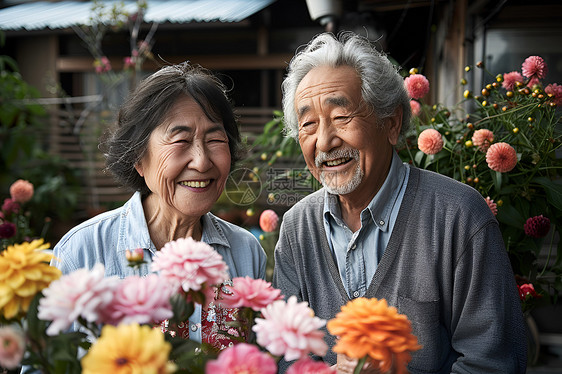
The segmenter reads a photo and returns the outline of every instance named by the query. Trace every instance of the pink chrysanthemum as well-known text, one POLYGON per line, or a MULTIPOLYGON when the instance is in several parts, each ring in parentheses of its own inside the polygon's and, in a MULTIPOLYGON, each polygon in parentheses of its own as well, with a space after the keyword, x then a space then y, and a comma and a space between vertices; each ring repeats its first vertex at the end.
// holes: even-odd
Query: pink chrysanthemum
POLYGON ((128 277, 121 281, 117 288, 112 303, 104 310, 103 322, 115 325, 122 323, 126 324, 135 323, 142 324, 159 323, 173 316, 170 300, 172 293, 172 289, 168 283, 164 281, 156 274, 150 274, 146 277, 134 276, 128 277))
POLYGON ((15 235, 17 231, 16 226, 14 223, 10 222, 5 222, 1 224, 0 225, 0 239, 7 239, 11 238, 15 235))
POLYGON ((412 113, 412 115, 418 117, 421 111, 421 105, 418 101, 414 100, 410 100, 410 105, 412 113))
POLYGON ((336 369, 332 367, 321 361, 315 361, 307 357, 299 360, 290 366, 286 372, 286 374, 336 374, 336 369))
POLYGON ((503 173, 511 171, 515 167, 517 163, 517 155, 515 149, 510 145, 504 142, 496 143, 491 145, 486 154, 486 160, 488 165, 492 170, 503 173))
POLYGON ((249 307, 256 311, 258 311, 275 301, 283 298, 280 290, 272 287, 270 282, 267 282, 261 279, 254 279, 247 276, 245 277, 237 277, 233 279, 233 286, 224 286, 233 293, 227 294, 223 294, 223 298, 221 304, 226 307, 231 308, 249 307))
POLYGON ((522 75, 518 72, 514 71, 512 72, 503 74, 503 78, 502 87, 509 91, 513 91, 516 87, 516 82, 524 83, 524 79, 522 75))
POLYGON ((406 77, 404 81, 405 87, 409 95, 413 99, 420 99, 424 97, 429 91, 429 81, 424 75, 420 74, 413 74, 406 77))
POLYGON ((207 361, 205 373, 237 374, 244 373, 253 374, 276 374, 278 369, 274 358, 264 352, 262 352, 254 345, 243 343, 238 343, 222 351, 216 360, 207 361))
POLYGON ((119 278, 115 276, 111 277, 104 277, 104 265, 97 263, 91 271, 85 268, 77 270, 54 281, 43 291, 44 297, 39 301, 38 316, 41 320, 52 321, 46 331, 48 335, 55 335, 67 329, 78 317, 83 317, 86 321, 98 323, 102 321, 102 314, 108 305, 112 302, 115 291, 119 283, 119 278))
POLYGON ((214 285, 220 284, 225 280, 229 278, 228 272, 228 268, 221 255, 217 252, 209 245, 205 243, 197 241, 190 238, 182 238, 166 243, 162 249, 155 254, 151 267, 152 271, 159 272, 162 277, 175 287, 180 287, 186 292, 191 290, 196 291, 204 291, 214 285))
POLYGON ((552 101, 558 106, 562 106, 562 86, 555 83, 551 84, 549 84, 544 90, 546 94, 552 95, 552 101))
POLYGON ((265 348, 274 355, 279 356, 283 356, 288 361, 302 358, 311 353, 321 356, 325 355, 328 349, 327 345, 324 341, 324 332, 318 329, 325 325, 326 321, 314 316, 313 310, 308 307, 308 303, 304 302, 298 302, 296 296, 291 296, 287 301, 279 300, 273 302, 261 311, 264 318, 255 318, 255 324, 252 329, 256 334, 258 344, 265 348))
POLYGON ((489 196, 485 199, 488 206, 494 215, 494 216, 497 215, 497 205, 489 196))
POLYGON ((441 134, 437 130, 433 129, 426 129, 419 134, 418 141, 418 148, 424 153, 429 155, 433 155, 437 153, 442 150, 444 143, 441 134))
POLYGON ((18 330, 10 326, 0 326, 0 367, 8 369, 15 369, 19 367, 25 351, 25 342, 24 335, 18 330))
POLYGON ((270 232, 274 231, 277 227, 279 221, 279 217, 276 212, 270 209, 267 209, 262 212, 260 216, 259 222, 260 226, 261 229, 266 232, 270 232))
POLYGON ((531 237, 536 238, 541 238, 546 236, 550 230, 550 219, 541 215, 528 218, 525 224, 524 223, 524 228, 525 234, 531 237))
POLYGON ((472 137, 472 141, 474 145, 478 147, 480 151, 485 152, 486 152, 492 143, 494 139, 494 135, 493 132, 487 129, 480 129, 475 131, 472 137))
POLYGON ((25 203, 32 199, 34 193, 34 189, 33 184, 27 181, 28 180, 19 179, 10 186, 10 194, 13 200, 20 203, 25 203))
POLYGON ((546 64, 542 58, 538 56, 530 56, 522 63, 522 72, 525 77, 530 78, 535 77, 541 79, 545 77, 547 73, 547 68, 546 64))
POLYGON ((6 198, 2 206, 2 211, 7 215, 18 213, 20 209, 20 205, 14 200, 11 198, 6 198))

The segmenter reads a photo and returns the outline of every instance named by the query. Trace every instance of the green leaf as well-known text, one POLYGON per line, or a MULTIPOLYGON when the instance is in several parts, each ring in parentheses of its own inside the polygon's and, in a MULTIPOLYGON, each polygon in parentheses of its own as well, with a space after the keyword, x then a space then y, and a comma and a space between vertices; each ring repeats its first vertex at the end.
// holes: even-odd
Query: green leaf
POLYGON ((559 210, 562 210, 562 184, 554 182, 546 177, 537 177, 533 178, 533 182, 542 185, 545 189, 546 194, 548 202, 559 210))
POLYGON ((513 205, 509 204, 503 204, 498 211, 497 217, 498 221, 510 226, 520 229, 522 229, 525 223, 525 218, 521 214, 513 205))

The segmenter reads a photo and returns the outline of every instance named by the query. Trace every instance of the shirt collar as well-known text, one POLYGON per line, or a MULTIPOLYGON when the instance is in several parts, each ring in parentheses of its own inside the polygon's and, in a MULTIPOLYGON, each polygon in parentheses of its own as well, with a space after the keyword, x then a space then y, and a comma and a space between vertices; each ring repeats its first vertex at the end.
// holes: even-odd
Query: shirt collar
MULTIPOLYGON (((121 237, 119 242, 122 243, 117 250, 119 252, 124 252, 128 249, 142 248, 149 249, 153 254, 157 250, 151 240, 144 213, 141 196, 140 192, 136 192, 129 201, 126 202, 123 207, 121 221, 122 228, 120 232, 121 237)), ((208 213, 202 216, 202 241, 210 245, 219 245, 230 248, 230 244, 218 221, 218 218, 211 213, 208 213)))
MULTIPOLYGON (((399 195, 400 187, 403 183, 406 174, 404 165, 395 151, 393 151, 393 155, 389 172, 382 186, 365 209, 361 213, 361 218, 363 222, 369 215, 373 221, 382 231, 387 231, 389 226, 390 216, 393 208, 399 195)), ((331 194, 325 191, 324 210, 324 215, 325 219, 333 219, 338 223, 342 222, 341 215, 341 211, 337 195, 331 194)))

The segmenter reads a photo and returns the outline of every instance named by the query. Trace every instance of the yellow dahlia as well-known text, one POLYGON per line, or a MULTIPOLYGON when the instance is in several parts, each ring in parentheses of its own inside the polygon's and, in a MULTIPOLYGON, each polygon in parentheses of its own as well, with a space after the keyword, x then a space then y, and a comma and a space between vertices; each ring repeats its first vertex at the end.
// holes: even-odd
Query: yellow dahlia
POLYGON ((389 307, 385 299, 377 299, 357 298, 347 303, 335 317, 326 324, 330 333, 338 337, 337 342, 333 349, 334 352, 344 354, 352 358, 360 359, 368 355, 373 362, 378 365, 381 372, 388 372, 392 367, 396 373, 405 373, 406 365, 411 359, 410 352, 422 348, 417 343, 417 339, 411 332, 411 325, 406 315, 398 313, 396 308, 389 307))
POLYGON ((176 369, 175 365, 167 360, 171 349, 171 344, 165 341, 163 333, 158 329, 150 326, 134 324, 121 324, 116 327, 111 325, 105 325, 102 330, 100 338, 93 345, 81 361, 83 374, 124 374, 133 373, 160 374, 173 373, 176 369))
POLYGON ((27 312, 30 303, 35 295, 61 276, 60 270, 49 265, 53 255, 43 250, 49 248, 50 244, 48 243, 43 244, 43 239, 39 239, 31 242, 26 242, 9 246, 0 255, 0 312, 6 319, 10 319, 27 312))

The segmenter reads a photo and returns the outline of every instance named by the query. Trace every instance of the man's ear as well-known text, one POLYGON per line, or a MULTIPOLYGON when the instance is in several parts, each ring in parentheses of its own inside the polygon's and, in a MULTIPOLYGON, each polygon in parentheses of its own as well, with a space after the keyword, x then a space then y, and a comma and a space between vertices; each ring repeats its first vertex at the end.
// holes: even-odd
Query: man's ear
POLYGON ((386 118, 386 122, 385 126, 389 143, 394 146, 398 143, 399 138, 402 125, 402 115, 403 111, 401 106, 399 106, 391 117, 386 118))

